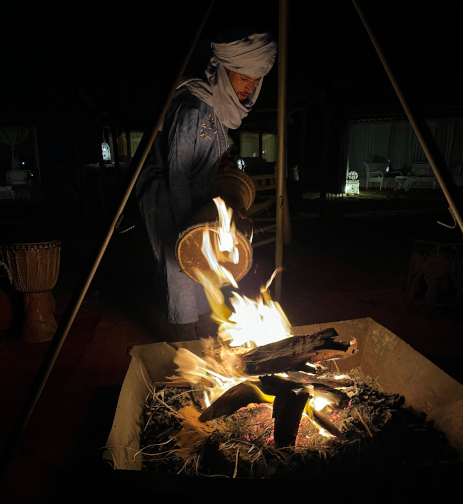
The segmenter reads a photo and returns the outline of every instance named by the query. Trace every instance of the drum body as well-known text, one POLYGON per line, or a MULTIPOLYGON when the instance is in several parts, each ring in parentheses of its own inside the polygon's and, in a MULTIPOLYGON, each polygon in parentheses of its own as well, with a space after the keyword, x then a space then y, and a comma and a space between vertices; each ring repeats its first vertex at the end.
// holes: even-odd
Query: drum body
POLYGON ((233 208, 243 208, 248 211, 255 199, 256 191, 255 186, 251 177, 242 171, 236 168, 230 168, 217 175, 215 182, 214 192, 216 196, 220 196, 227 204, 233 208))
POLYGON ((52 242, 34 243, 13 243, 1 245, 2 261, 7 271, 11 282, 15 290, 27 293, 39 293, 49 291, 54 288, 57 281, 59 271, 60 261, 61 242, 57 241, 52 242))
MULTIPOLYGON (((219 260, 219 264, 229 270, 237 282, 244 277, 252 266, 252 247, 250 241, 252 234, 252 225, 249 220, 243 218, 239 215, 242 210, 248 210, 254 202, 255 194, 255 187, 251 178, 239 169, 230 168, 216 176, 214 195, 222 198, 228 207, 234 209, 233 220, 236 226, 237 247, 239 254, 239 261, 237 265, 230 262, 223 262, 219 260)), ((189 222, 189 226, 179 237, 176 247, 177 258, 182 269, 190 278, 199 283, 195 274, 195 269, 206 272, 211 270, 209 265, 201 250, 204 232, 208 227, 210 231, 209 235, 212 242, 217 241, 217 233, 212 231, 218 228, 218 211, 214 201, 210 201, 193 214, 189 222)), ((212 243, 214 250, 217 244, 212 243)))

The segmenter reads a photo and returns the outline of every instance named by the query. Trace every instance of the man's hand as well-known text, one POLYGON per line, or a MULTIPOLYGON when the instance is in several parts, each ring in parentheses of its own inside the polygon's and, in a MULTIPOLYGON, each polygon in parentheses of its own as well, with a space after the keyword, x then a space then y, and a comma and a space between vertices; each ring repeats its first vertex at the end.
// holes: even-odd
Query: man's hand
POLYGON ((219 165, 219 167, 218 174, 222 174, 227 172, 228 171, 238 169, 237 165, 230 159, 232 158, 224 157, 220 160, 219 165))

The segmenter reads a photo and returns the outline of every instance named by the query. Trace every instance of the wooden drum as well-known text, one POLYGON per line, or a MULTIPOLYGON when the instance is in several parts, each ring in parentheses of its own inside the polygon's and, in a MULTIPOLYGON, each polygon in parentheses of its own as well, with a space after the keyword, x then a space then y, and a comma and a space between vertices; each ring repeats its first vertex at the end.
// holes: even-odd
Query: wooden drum
POLYGON ((255 198, 256 192, 255 186, 250 176, 237 168, 228 168, 223 172, 218 174, 215 181, 214 193, 224 199, 228 206, 242 208, 249 210, 253 203, 255 198))
MULTIPOLYGON (((209 265, 201 250, 203 238, 203 233, 208 225, 209 227, 209 234, 213 246, 215 245, 213 240, 217 240, 217 234, 211 230, 219 228, 217 222, 196 224, 190 227, 179 236, 176 248, 178 261, 182 269, 190 278, 199 283, 194 273, 195 267, 201 271, 210 271, 209 265)), ((219 261, 219 264, 231 272, 237 282, 246 275, 252 265, 252 247, 249 241, 244 234, 237 230, 236 235, 238 242, 237 246, 239 253, 239 263, 225 262, 219 261)))
MULTIPOLYGON (((226 205, 234 210, 233 220, 236 226, 236 236, 238 241, 239 263, 225 262, 219 261, 219 264, 231 272, 237 282, 244 277, 252 266, 252 247, 248 237, 252 236, 252 226, 249 220, 239 217, 240 209, 248 210, 254 202, 255 194, 255 187, 253 181, 247 174, 236 168, 228 168, 217 176, 214 189, 214 197, 219 196, 225 201, 226 205)), ((204 232, 208 225, 210 232, 210 238, 213 246, 216 250, 217 233, 211 231, 218 228, 218 210, 213 200, 199 209, 190 219, 188 228, 180 236, 177 242, 176 249, 177 258, 182 269, 190 278, 199 283, 194 273, 195 268, 201 271, 210 271, 209 265, 201 250, 204 232)))
POLYGON ((39 293, 49 291, 54 288, 57 281, 59 271, 60 261, 61 242, 57 241, 52 242, 36 243, 13 243, 2 245, 0 249, 1 254, 0 263, 3 263, 7 271, 11 282, 15 290, 27 293, 39 293))

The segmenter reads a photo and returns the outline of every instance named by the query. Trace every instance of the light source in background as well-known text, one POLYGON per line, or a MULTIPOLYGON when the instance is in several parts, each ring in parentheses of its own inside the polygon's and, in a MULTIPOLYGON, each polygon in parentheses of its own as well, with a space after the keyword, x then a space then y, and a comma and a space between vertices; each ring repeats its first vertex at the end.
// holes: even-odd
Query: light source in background
POLYGON ((110 148, 109 144, 104 141, 101 144, 103 161, 110 161, 111 159, 111 155, 110 148))
POLYGON ((347 176, 346 183, 346 194, 359 194, 359 182, 358 173, 355 171, 350 171, 347 176))
POLYGON ((103 141, 101 145, 102 151, 102 157, 104 162, 109 161, 111 161, 111 152, 109 144, 106 142, 105 137, 105 132, 103 127, 103 141))

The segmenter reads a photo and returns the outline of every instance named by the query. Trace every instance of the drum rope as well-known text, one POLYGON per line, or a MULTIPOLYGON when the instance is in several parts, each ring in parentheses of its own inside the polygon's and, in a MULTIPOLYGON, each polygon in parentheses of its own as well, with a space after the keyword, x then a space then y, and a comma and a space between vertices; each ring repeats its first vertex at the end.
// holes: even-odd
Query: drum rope
POLYGON ((50 291, 55 285, 58 277, 60 262, 60 242, 51 242, 53 243, 28 245, 24 244, 20 245, 6 246, 10 253, 4 252, 0 247, 0 266, 3 265, 7 272, 9 279, 15 290, 22 292, 35 293, 50 291), (46 265, 42 264, 45 260, 46 265), (45 252, 41 254, 42 249, 45 252), (53 264, 49 263, 53 260, 53 264))
POLYGON ((3 251, 0 247, 0 266, 3 266, 5 269, 9 278, 10 283, 13 284, 13 276, 11 270, 7 264, 6 265, 4 254, 3 256, 3 251))

